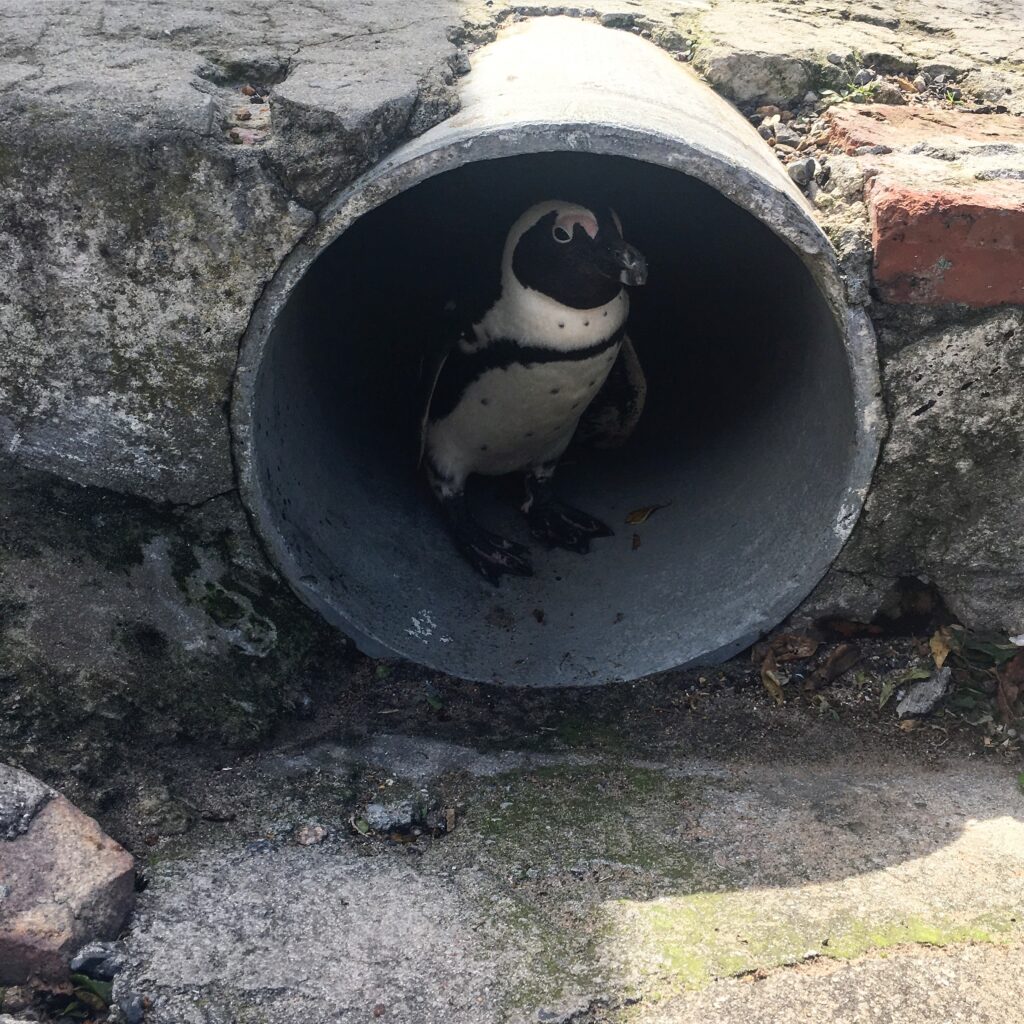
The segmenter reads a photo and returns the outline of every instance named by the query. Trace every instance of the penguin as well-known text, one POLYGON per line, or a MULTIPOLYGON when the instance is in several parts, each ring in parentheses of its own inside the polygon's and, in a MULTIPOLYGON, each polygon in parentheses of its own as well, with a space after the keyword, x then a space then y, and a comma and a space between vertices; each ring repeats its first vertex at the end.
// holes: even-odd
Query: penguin
MULTIPOLYGON (((586 554, 592 539, 610 536, 613 531, 600 520, 557 499, 552 488, 553 475, 583 416, 604 385, 625 346, 630 367, 636 359, 625 333, 629 304, 627 288, 645 283, 648 265, 639 251, 623 239, 621 223, 613 210, 554 200, 531 205, 510 227, 503 250, 499 297, 484 313, 459 332, 434 369, 421 427, 421 457, 430 487, 441 508, 455 544, 471 566, 494 585, 505 575, 528 576, 533 574, 528 548, 485 530, 470 514, 464 488, 472 473, 491 476, 522 472, 525 476, 525 500, 521 507, 532 536, 550 546, 586 554)), ((635 399, 629 420, 637 415, 635 399)))

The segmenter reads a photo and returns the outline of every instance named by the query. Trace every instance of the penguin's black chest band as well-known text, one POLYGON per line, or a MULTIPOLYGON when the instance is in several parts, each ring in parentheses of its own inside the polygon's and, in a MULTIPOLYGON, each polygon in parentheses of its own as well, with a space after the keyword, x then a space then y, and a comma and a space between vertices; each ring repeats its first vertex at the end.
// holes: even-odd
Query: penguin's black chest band
POLYGON ((516 364, 528 367, 537 364, 582 362, 597 357, 621 342, 625 332, 625 325, 621 325, 610 337, 585 347, 563 350, 543 346, 523 344, 513 339, 496 339, 479 349, 468 354, 457 347, 449 354, 438 380, 431 402, 429 414, 430 421, 440 421, 453 411, 470 385, 490 371, 505 369, 516 364))

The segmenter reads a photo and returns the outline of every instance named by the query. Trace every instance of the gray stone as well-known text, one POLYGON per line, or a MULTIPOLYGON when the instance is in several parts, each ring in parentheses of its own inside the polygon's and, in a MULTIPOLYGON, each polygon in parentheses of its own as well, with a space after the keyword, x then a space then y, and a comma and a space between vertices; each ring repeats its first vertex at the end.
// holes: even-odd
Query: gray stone
POLYGON ((420 818, 414 801, 410 799, 403 799, 391 802, 377 802, 371 803, 365 808, 364 816, 370 828, 375 831, 384 832, 395 830, 411 828, 420 818))
POLYGON ((30 774, 14 767, 0 763, 0 841, 10 841, 27 832, 35 815, 54 794, 52 790, 30 774))
POLYGON ((839 53, 831 52, 827 54, 828 63, 838 66, 842 66, 845 61, 845 57, 839 53))
POLYGON ((1024 372, 1024 312, 1002 309, 975 316, 970 324, 952 322, 940 312, 912 309, 893 311, 879 324, 884 363, 883 384, 891 427, 862 517, 834 569, 801 611, 809 618, 856 606, 868 620, 899 577, 923 577, 933 582, 959 620, 976 628, 1020 633, 1024 616, 1024 537, 1018 527, 1024 516, 1024 400, 1017 383, 1024 372))
POLYGON ((70 961, 69 967, 72 972, 81 973, 98 980, 111 981, 125 965, 125 949, 122 941, 92 942, 78 951, 70 961))
POLYGON ((604 27, 622 29, 629 29, 633 27, 638 15, 634 12, 611 12, 600 15, 600 22, 604 27))
POLYGON ((787 170, 792 180, 797 184, 801 186, 807 185, 814 177, 817 168, 816 161, 812 158, 808 158, 795 161, 787 165, 787 170))
POLYGON ((898 703, 896 708, 899 718, 929 715, 936 707, 949 690, 952 682, 952 670, 948 667, 943 667, 932 674, 928 679, 918 681, 910 685, 905 696, 898 703))
POLYGON ((875 72, 866 68, 861 68, 855 73, 853 80, 855 85, 860 86, 867 85, 875 79, 875 72))

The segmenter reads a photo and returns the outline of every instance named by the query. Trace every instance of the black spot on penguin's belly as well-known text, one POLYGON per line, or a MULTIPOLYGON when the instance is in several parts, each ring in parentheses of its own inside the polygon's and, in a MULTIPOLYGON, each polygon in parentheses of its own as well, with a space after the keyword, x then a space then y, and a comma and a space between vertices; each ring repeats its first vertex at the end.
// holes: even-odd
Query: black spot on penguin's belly
POLYGON ((457 347, 450 353, 438 378, 430 404, 429 420, 433 422, 443 419, 455 409, 469 386, 489 371, 506 368, 516 364, 527 366, 544 363, 568 363, 589 360, 619 344, 625 332, 624 324, 609 337, 586 347, 564 351, 537 345, 522 344, 512 339, 498 339, 479 349, 467 354, 457 347))

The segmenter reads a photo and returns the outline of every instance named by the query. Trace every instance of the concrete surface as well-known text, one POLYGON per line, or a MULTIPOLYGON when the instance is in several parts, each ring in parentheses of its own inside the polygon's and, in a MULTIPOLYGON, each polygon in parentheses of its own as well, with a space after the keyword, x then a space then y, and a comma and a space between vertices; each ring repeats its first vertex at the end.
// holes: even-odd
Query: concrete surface
MULTIPOLYGON (((377 733, 365 740, 249 759, 209 779, 218 799, 239 810, 234 822, 162 844, 146 869, 149 884, 128 935, 130 967, 116 981, 120 998, 141 994, 152 1000, 152 1024, 270 1021, 280 1024, 370 1020, 496 1024, 537 1021, 799 1021, 811 1006, 832 1023, 961 1020, 973 1002, 984 1021, 1021 991, 987 972, 1019 955, 1024 925, 1024 799, 1008 769, 955 755, 924 767, 876 744, 843 756, 844 727, 825 724, 769 762, 755 746, 722 760, 671 738, 637 756, 596 737, 584 749, 558 754, 467 747, 422 736, 377 733), (362 799, 345 795, 353 780, 375 801, 409 793, 453 811, 454 830, 434 838, 375 834, 362 819, 362 799), (306 846, 311 823, 323 841, 306 846)), ((741 719, 717 721, 721 739, 738 739, 741 719)))

